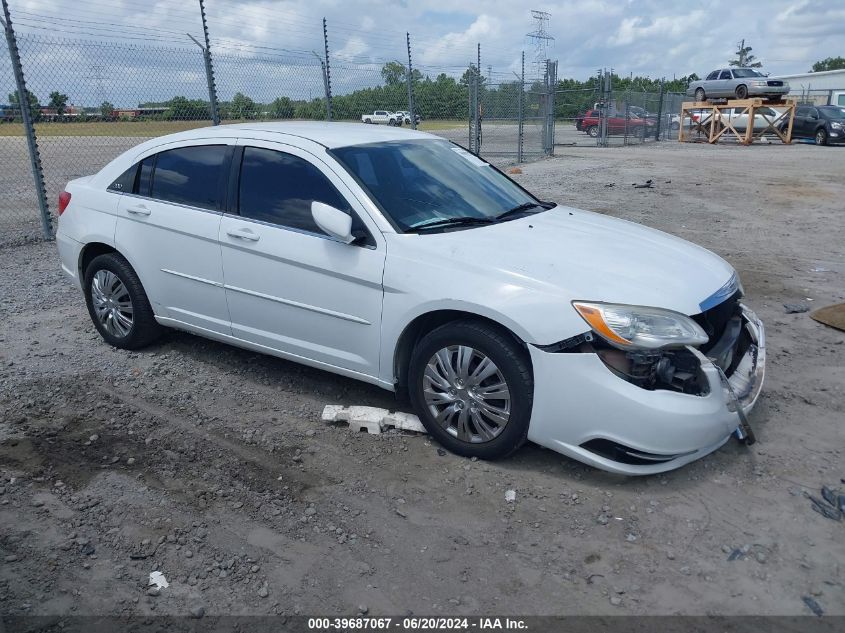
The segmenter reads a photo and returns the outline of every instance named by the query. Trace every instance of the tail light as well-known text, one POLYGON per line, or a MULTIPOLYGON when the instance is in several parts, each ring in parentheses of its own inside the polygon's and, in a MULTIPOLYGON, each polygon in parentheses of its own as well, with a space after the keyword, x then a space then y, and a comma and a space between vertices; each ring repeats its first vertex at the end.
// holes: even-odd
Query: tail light
POLYGON ((58 213, 60 217, 66 209, 69 204, 71 200, 71 194, 66 191, 62 191, 58 197, 58 213))

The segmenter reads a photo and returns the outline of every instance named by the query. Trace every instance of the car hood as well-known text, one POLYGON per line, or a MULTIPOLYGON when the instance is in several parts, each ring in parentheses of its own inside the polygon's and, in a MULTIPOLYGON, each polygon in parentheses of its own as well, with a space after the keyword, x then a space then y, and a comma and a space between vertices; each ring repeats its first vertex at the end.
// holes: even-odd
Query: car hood
POLYGON ((419 271, 432 266, 448 269, 445 292, 459 284, 464 295, 471 294, 473 288, 491 289, 491 277, 500 288, 515 288, 542 293, 559 301, 586 300, 661 307, 690 315, 699 313, 718 302, 713 298, 732 293, 733 268, 721 258, 708 250, 671 235, 630 222, 578 209, 558 206, 549 211, 498 224, 442 233, 396 235, 403 243, 401 249, 389 249, 394 255, 413 262, 419 271))

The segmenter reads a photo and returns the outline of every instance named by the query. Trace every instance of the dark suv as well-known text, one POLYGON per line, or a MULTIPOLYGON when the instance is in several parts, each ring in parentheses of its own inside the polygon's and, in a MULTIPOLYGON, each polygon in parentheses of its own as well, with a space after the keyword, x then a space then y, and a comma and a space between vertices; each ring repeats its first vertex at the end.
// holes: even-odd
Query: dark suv
POLYGON ((793 126, 793 138, 813 138, 818 145, 826 145, 830 143, 840 143, 845 142, 845 108, 837 106, 797 106, 793 126))

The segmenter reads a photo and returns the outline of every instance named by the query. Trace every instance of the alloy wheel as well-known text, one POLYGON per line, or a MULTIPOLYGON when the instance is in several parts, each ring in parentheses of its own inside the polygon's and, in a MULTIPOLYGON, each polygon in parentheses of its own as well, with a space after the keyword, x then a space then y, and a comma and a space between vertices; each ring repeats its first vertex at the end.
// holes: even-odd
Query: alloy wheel
POLYGON ((91 283, 91 296, 96 318, 109 334, 121 338, 126 337, 131 331, 134 321, 134 309, 131 297, 127 288, 118 276, 109 270, 101 269, 94 274, 91 283))
POLYGON ((423 395, 432 417, 444 430, 461 441, 472 443, 482 443, 491 441, 501 433, 509 422, 511 413, 511 398, 508 385, 501 371, 491 359, 479 350, 463 345, 454 345, 439 349, 428 362, 423 377, 423 395))

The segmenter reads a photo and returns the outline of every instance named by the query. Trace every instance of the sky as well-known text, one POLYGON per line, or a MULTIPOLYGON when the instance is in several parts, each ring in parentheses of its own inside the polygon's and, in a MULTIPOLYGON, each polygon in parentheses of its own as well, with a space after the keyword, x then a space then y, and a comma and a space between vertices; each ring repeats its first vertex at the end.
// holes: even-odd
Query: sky
MULTIPOLYGON (((323 54, 322 19, 327 18, 334 81, 349 86, 377 81, 380 65, 388 60, 407 60, 405 33, 410 32, 414 65, 429 74, 459 74, 476 56, 476 44, 481 43, 481 66, 485 75, 491 66, 493 77, 507 80, 520 70, 520 53, 525 50, 529 76, 537 52, 528 34, 538 28, 530 10, 548 11, 549 57, 559 60, 558 76, 585 79, 602 67, 613 68, 617 73, 671 78, 696 73, 702 75, 727 63, 743 38, 771 75, 806 72, 816 60, 845 54, 845 0, 559 0, 555 2, 520 2, 505 0, 206 0, 212 50, 220 59, 221 80, 244 73, 237 64, 264 61, 280 78, 311 94, 322 89, 316 53, 323 54)), ((204 77, 192 56, 200 53, 184 33, 203 39, 197 0, 9 0, 17 32, 36 35, 38 43, 22 47, 25 61, 66 71, 107 93, 111 82, 150 79, 175 84, 177 75, 191 83, 204 77), (119 66, 120 57, 133 57, 121 47, 140 46, 194 48, 181 63, 160 62, 152 75, 131 64, 119 66), (97 41, 96 54, 82 53, 67 40, 97 41)), ((0 87, 6 87, 8 61, 0 54, 0 87)), ((260 72, 254 65, 242 66, 260 72)))

